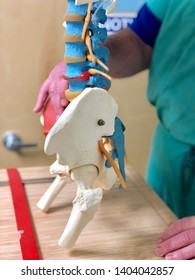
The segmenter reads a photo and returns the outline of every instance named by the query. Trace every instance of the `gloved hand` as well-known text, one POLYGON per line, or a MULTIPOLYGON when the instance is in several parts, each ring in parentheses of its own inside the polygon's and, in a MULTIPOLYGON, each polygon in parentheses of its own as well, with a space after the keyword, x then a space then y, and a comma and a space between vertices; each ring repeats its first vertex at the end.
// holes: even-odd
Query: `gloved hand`
POLYGON ((195 216, 190 216, 192 217, 188 217, 181 219, 177 220, 171 223, 161 235, 160 240, 157 246, 155 251, 157 256, 165 257, 165 259, 170 260, 182 260, 195 259, 195 216))
POLYGON ((56 115, 56 119, 58 119, 62 113, 69 103, 65 95, 65 91, 68 87, 68 85, 67 81, 63 79, 64 72, 66 71, 66 65, 64 61, 61 61, 56 65, 50 73, 48 77, 42 85, 40 89, 36 103, 34 108, 33 111, 37 113, 41 111, 44 107, 48 98, 49 97, 53 106, 56 115))

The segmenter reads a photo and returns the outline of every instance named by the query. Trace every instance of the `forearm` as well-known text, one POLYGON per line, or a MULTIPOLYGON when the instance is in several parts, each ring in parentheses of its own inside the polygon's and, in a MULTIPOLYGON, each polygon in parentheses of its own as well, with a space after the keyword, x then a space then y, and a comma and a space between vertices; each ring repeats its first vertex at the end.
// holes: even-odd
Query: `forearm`
POLYGON ((131 29, 127 28, 113 35, 109 36, 107 41, 106 41, 105 45, 109 50, 109 74, 114 78, 121 78, 131 76, 143 70, 148 68, 151 60, 152 48, 147 45, 141 41, 137 35, 131 30, 131 29))

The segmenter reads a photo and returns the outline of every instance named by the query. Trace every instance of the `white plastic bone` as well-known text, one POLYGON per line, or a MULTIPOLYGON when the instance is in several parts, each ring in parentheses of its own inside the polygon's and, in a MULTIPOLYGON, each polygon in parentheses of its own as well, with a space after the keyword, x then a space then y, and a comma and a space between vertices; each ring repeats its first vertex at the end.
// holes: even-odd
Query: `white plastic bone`
POLYGON ((67 183, 67 181, 66 177, 58 176, 56 176, 55 180, 53 182, 46 192, 44 194, 37 204, 38 207, 45 212, 47 212, 49 209, 51 205, 51 204, 57 195, 67 183))
POLYGON ((68 176, 69 174, 69 170, 67 166, 60 165, 57 160, 50 166, 50 173, 53 174, 59 175, 60 173, 60 176, 68 176))
POLYGON ((86 166, 76 168, 71 171, 71 177, 77 184, 77 192, 76 197, 73 202, 73 208, 70 217, 63 233, 59 241, 59 245, 64 246, 67 248, 72 248, 81 232, 85 226, 89 223, 94 216, 101 202, 103 192, 101 188, 92 189, 94 180, 97 176, 97 168, 91 164, 86 166))
POLYGON ((98 139, 103 136, 108 136, 114 134, 115 117, 117 116, 118 106, 113 98, 106 90, 99 88, 86 88, 80 95, 71 102, 52 128, 46 138, 44 147, 45 153, 49 155, 56 154, 58 155, 58 163, 64 166, 68 166, 69 170, 79 166, 90 164, 97 166, 99 170, 102 168, 105 162, 105 158, 101 153, 98 146, 98 139), (98 125, 98 120, 103 120, 105 124, 103 125, 98 125))
MULTIPOLYGON (((111 13, 112 13, 115 8, 117 4, 118 0, 111 0, 112 3, 107 7, 106 12, 107 15, 111 13)), ((110 0, 105 1, 107 2, 110 0)))
MULTIPOLYGON (((50 167, 50 172, 69 176, 77 185, 77 195, 73 202, 73 208, 69 220, 59 241, 59 245, 63 245, 67 248, 72 248, 83 229, 93 217, 102 199, 103 190, 108 190, 115 184, 117 176, 112 168, 105 168, 105 162, 106 158, 100 151, 98 144, 99 138, 108 136, 114 133, 115 118, 117 115, 118 107, 114 99, 107 91, 100 88, 86 88, 79 96, 72 101, 52 128, 46 138, 44 149, 47 154, 57 154, 57 161, 50 167)), ((59 192, 64 186, 64 177, 58 175, 48 190, 39 201, 38 206, 46 212, 49 208, 51 203, 59 192)))
POLYGON ((75 0, 75 4, 78 5, 83 5, 84 4, 97 2, 99 0, 75 0))
MULTIPOLYGON (((106 3, 111 1, 111 3, 106 9, 106 13, 107 15, 111 13, 112 13, 115 8, 117 4, 118 0, 102 0, 102 3, 100 3, 100 6, 102 6, 106 3)), ((94 3, 98 1, 99 0, 75 0, 75 4, 77 5, 81 5, 85 4, 94 3)))

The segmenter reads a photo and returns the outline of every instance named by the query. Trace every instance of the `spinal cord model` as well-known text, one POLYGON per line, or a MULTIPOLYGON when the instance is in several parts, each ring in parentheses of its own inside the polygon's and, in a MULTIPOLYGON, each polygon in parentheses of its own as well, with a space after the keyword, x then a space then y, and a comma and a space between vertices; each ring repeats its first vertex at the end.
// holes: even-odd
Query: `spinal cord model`
POLYGON ((111 77, 107 74, 108 70, 108 49, 101 44, 107 39, 107 31, 103 26, 107 18, 107 13, 113 9, 117 1, 111 1, 110 5, 107 4, 107 9, 104 8, 104 4, 110 1, 68 0, 68 4, 65 16, 65 32, 64 36, 65 46, 65 51, 64 60, 67 66, 63 77, 68 81, 69 87, 65 92, 66 97, 70 102, 66 109, 51 129, 46 137, 44 150, 47 155, 56 154, 56 160, 50 168, 50 172, 56 174, 56 178, 49 188, 38 202, 38 207, 46 212, 57 195, 66 184, 66 177, 68 176, 75 182, 77 187, 76 196, 73 202, 73 207, 67 224, 63 233, 59 240, 59 245, 69 248, 73 247, 80 234, 83 229, 93 217, 101 202, 104 191, 108 191, 116 182, 118 177, 121 189, 126 188, 125 177, 124 154, 124 127, 117 115, 118 107, 114 99, 108 91, 111 84, 111 77))

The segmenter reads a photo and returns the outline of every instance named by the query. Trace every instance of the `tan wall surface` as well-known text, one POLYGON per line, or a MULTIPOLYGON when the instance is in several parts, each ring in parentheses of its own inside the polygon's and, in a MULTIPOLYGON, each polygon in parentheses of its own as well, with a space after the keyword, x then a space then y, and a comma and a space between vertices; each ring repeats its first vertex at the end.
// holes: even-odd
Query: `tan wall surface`
POLYGON ((0 0, 0 79, 1 83, 0 92, 1 99, 0 106, 0 168, 47 165, 51 163, 51 157, 46 156, 43 152, 44 137, 42 128, 39 121, 39 115, 32 112, 39 89, 42 83, 54 65, 63 58, 64 49, 63 40, 63 28, 62 26, 66 4, 64 0, 4 0, 0 0), (30 149, 23 149, 19 152, 8 151, 3 147, 2 142, 3 135, 10 130, 15 132, 22 138, 25 143, 35 142, 39 144, 38 148, 30 149))

